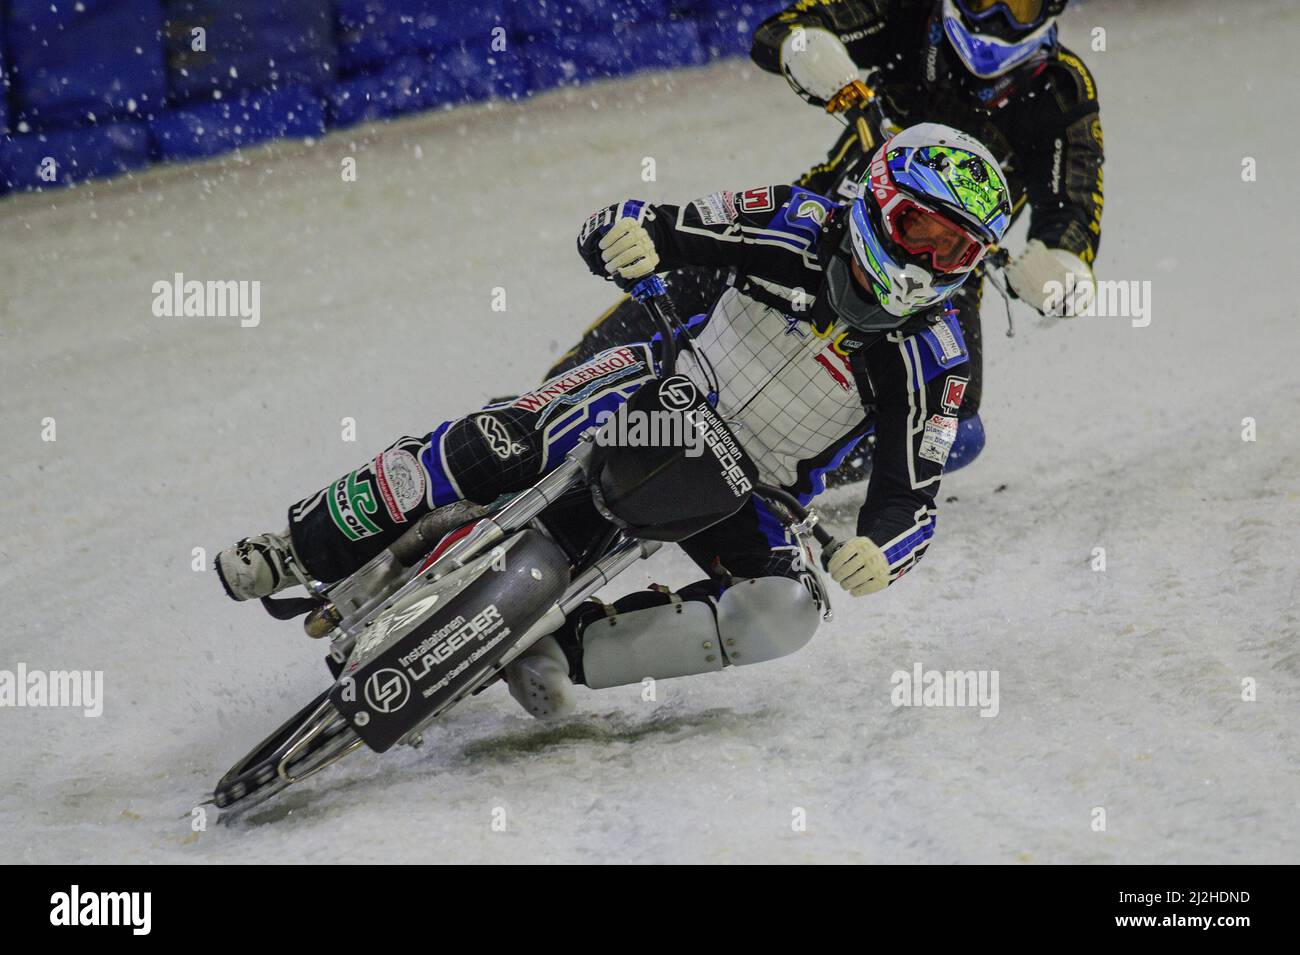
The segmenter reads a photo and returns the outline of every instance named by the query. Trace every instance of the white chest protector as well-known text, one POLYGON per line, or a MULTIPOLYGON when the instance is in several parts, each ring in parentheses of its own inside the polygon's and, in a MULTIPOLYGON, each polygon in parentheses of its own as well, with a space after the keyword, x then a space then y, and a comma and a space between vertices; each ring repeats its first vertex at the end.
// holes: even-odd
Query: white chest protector
POLYGON ((695 340, 695 348, 704 357, 707 367, 702 369, 689 352, 682 352, 678 367, 705 390, 718 389, 717 409, 758 467, 762 482, 787 487, 796 483, 798 463, 815 457, 860 425, 866 415, 847 357, 834 348, 832 338, 817 337, 808 322, 798 321, 730 287, 723 292, 707 325, 695 340))

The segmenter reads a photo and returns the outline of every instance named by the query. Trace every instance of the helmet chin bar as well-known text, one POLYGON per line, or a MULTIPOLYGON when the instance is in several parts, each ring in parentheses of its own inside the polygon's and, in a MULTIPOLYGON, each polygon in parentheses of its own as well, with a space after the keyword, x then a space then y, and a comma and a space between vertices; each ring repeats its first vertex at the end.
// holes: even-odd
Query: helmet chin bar
POLYGON ((885 266, 891 274, 892 284, 888 300, 885 304, 886 309, 896 315, 907 316, 935 304, 943 297, 943 293, 934 288, 932 274, 913 263, 908 263, 900 269, 885 266))
POLYGON ((824 304, 836 318, 863 332, 880 332, 893 330, 913 315, 940 302, 953 292, 961 283, 934 286, 933 277, 912 263, 904 267, 886 266, 891 281, 881 304, 874 285, 870 290, 864 289, 857 274, 871 277, 856 261, 851 251, 844 249, 826 263, 825 295, 818 295, 814 308, 824 304))
MULTIPOLYGON (((893 316, 906 317, 932 304, 935 293, 930 274, 914 264, 907 264, 901 269, 885 266, 895 283, 889 290, 882 307, 893 316)), ((874 294, 870 278, 856 259, 852 258, 850 262, 850 270, 859 287, 874 294)))
POLYGON ((883 308, 876 299, 875 292, 866 293, 852 274, 852 252, 845 251, 832 257, 826 264, 825 294, 817 297, 816 304, 820 305, 824 301, 834 317, 863 332, 889 331, 901 324, 902 319, 883 308))

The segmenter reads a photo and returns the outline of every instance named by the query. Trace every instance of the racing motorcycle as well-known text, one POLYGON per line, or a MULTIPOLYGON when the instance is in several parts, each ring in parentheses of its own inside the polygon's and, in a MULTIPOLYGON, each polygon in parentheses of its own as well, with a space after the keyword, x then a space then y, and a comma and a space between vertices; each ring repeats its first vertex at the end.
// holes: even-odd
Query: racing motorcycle
POLYGON ((683 540, 732 515, 756 495, 794 533, 808 572, 803 575, 826 619, 831 617, 830 600, 811 545, 819 544, 823 568, 838 543, 790 493, 759 483, 756 467, 705 394, 687 376, 675 374, 678 347, 692 347, 662 280, 652 275, 631 292, 655 320, 660 358, 658 374, 629 398, 629 411, 677 414, 700 434, 705 453, 689 455, 684 447, 635 447, 598 440, 590 430, 562 462, 528 489, 485 506, 461 502, 434 510, 350 577, 329 585, 313 584, 307 597, 263 598, 263 606, 277 619, 302 618, 307 635, 330 640, 326 661, 334 682, 232 767, 217 783, 211 799, 227 820, 318 773, 364 746, 382 754, 396 745, 420 746, 425 727, 502 676, 504 668, 542 637, 557 630, 570 612, 625 570, 669 542, 683 540))

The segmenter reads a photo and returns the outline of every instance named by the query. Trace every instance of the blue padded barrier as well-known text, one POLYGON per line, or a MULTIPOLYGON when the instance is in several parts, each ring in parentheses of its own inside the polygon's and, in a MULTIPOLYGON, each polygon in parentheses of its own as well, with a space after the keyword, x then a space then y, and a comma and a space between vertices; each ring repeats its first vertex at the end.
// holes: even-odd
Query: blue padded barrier
POLYGON ((9 0, 5 26, 14 126, 24 122, 33 129, 84 124, 149 116, 165 104, 161 0, 9 0))
POLYGON ((50 188, 117 174, 146 166, 151 162, 149 131, 143 124, 110 123, 92 127, 9 135, 0 139, 0 191, 50 188), (55 175, 52 181, 41 175, 55 175))
POLYGON ((710 4, 708 8, 700 10, 698 19, 701 41, 710 59, 717 59, 736 56, 747 57, 751 48, 754 30, 767 18, 787 6, 782 0, 753 0, 753 2, 727 2, 710 4))
POLYGON ((10 93, 10 83, 6 60, 6 36, 5 25, 2 17, 0 17, 0 136, 9 131, 9 111, 8 104, 10 93))
POLYGON ((214 90, 224 94, 250 89, 324 85, 333 80, 337 56, 333 20, 327 4, 314 0, 165 0, 168 99, 173 103, 212 98, 214 90), (201 29, 202 48, 195 50, 201 29))
POLYGON ((333 127, 346 127, 362 121, 369 121, 450 104, 461 97, 462 87, 437 64, 422 56, 405 56, 396 59, 378 71, 338 81, 325 94, 329 123, 333 127))
POLYGON ((535 89, 586 82, 645 69, 702 64, 708 60, 693 21, 678 21, 627 25, 605 33, 537 37, 526 44, 524 59, 529 66, 531 86, 535 89))
POLYGON ((471 2, 416 0, 335 0, 340 66, 348 75, 376 65, 381 69, 399 56, 432 52, 468 40, 489 40, 494 27, 506 27, 512 4, 509 0, 475 0, 471 2))
POLYGON ((149 159, 181 160, 207 156, 280 137, 318 136, 328 129, 492 97, 516 98, 551 88, 644 70, 703 64, 710 59, 747 55, 755 26, 785 4, 778 0, 381 0, 0 0, 0 77, 11 81, 7 97, 0 88, 0 191, 53 186, 136 168, 149 159), (51 155, 59 174, 50 183, 40 177, 40 162, 51 155), (192 30, 205 29, 206 50, 194 50, 192 30))
POLYGON ((162 159, 191 159, 204 157, 277 138, 303 138, 323 135, 326 128, 324 104, 312 89, 288 88, 277 90, 251 91, 239 96, 194 106, 175 108, 156 117, 149 123, 158 157, 162 159))
POLYGON ((670 0, 515 0, 511 8, 513 29, 518 33, 528 36, 554 35, 587 33, 594 34, 606 33, 621 25, 661 22, 669 17, 670 0))

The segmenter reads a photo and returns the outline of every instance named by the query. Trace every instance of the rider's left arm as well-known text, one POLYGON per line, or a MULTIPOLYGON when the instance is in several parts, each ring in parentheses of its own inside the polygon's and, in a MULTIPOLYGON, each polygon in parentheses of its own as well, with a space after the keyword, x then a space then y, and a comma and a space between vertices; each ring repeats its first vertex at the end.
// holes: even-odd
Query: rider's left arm
POLYGON ((868 537, 884 551, 890 570, 891 584, 913 567, 925 553, 935 528, 939 482, 957 427, 956 415, 970 372, 965 359, 937 370, 932 357, 922 351, 930 346, 919 336, 895 332, 863 353, 864 369, 874 395, 876 442, 867 496, 858 516, 857 534, 868 537))

